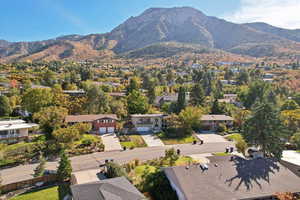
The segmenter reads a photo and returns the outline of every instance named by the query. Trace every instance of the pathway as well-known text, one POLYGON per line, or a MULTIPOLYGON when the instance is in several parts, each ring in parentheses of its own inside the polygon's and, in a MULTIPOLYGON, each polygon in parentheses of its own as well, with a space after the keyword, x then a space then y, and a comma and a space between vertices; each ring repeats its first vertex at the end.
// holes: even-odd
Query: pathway
POLYGON ((122 148, 118 138, 115 133, 109 133, 111 134, 107 134, 101 135, 101 137, 102 141, 105 146, 105 151, 117 151, 122 150, 122 148))
POLYGON ((145 133, 140 133, 140 134, 147 145, 148 147, 163 146, 164 146, 164 144, 155 134, 147 132, 143 132, 145 133))
POLYGON ((209 134, 197 133, 196 135, 199 139, 204 141, 204 143, 221 143, 228 142, 223 136, 216 134, 212 134, 214 133, 209 134))

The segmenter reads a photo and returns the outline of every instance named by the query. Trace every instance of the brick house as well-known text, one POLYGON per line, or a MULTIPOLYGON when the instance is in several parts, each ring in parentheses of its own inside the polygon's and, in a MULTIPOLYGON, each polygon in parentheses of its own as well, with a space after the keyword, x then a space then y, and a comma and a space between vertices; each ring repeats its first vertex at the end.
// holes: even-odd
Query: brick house
POLYGON ((77 123, 90 123, 92 126, 92 132, 96 134, 114 133, 116 130, 116 123, 118 119, 116 115, 114 114, 100 114, 96 115, 68 115, 64 121, 70 125, 77 123))

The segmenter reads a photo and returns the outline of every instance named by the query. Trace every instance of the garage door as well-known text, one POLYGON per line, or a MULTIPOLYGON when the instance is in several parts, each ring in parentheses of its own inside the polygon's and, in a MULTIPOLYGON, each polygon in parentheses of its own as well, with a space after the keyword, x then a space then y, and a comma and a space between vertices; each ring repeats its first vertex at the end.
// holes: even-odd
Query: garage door
POLYGON ((106 133, 106 127, 103 127, 99 128, 99 133, 102 134, 106 133))
POLYGON ((137 130, 139 132, 145 132, 150 131, 150 127, 138 127, 137 130))
POLYGON ((108 133, 114 133, 115 129, 114 127, 108 127, 108 133))

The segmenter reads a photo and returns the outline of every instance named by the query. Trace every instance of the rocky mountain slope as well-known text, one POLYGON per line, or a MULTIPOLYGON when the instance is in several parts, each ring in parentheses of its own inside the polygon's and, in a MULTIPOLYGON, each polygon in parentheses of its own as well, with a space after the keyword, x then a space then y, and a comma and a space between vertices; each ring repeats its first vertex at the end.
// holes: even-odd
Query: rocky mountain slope
POLYGON ((204 53, 213 53, 217 51, 221 51, 257 57, 272 56, 281 56, 300 55, 300 30, 291 30, 279 28, 263 23, 236 24, 214 17, 207 16, 200 11, 189 7, 181 7, 179 8, 152 8, 147 10, 137 17, 132 17, 108 33, 104 34, 93 34, 84 36, 78 35, 69 35, 49 40, 33 42, 8 42, 0 39, 0 61, 39 60, 71 59, 75 60, 92 59, 100 59, 104 57, 122 56, 134 58, 143 57, 166 57, 178 54, 183 52, 204 53))

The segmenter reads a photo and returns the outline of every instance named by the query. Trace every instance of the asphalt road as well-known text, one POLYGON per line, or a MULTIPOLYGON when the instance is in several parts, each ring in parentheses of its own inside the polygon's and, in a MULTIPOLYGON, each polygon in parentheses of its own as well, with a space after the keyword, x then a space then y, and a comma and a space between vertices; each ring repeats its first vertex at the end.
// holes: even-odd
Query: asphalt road
MULTIPOLYGON (((225 142, 223 143, 208 143, 201 145, 184 144, 180 145, 171 145, 156 147, 137 148, 133 150, 120 151, 106 152, 99 152, 91 154, 73 157, 71 159, 73 171, 79 171, 98 168, 100 164, 103 164, 106 159, 114 159, 115 162, 122 164, 135 159, 139 159, 141 161, 149 160, 163 156, 166 149, 173 147, 176 149, 180 149, 182 155, 187 155, 208 153, 219 152, 224 152, 225 148, 229 146, 234 146, 234 144, 230 142, 225 142)), ((28 179, 32 178, 33 171, 38 164, 30 164, 26 165, 23 165, 12 168, 1 170, 0 173, 3 180, 2 184, 7 184, 28 179)), ((47 169, 56 169, 59 162, 47 162, 47 169)))

